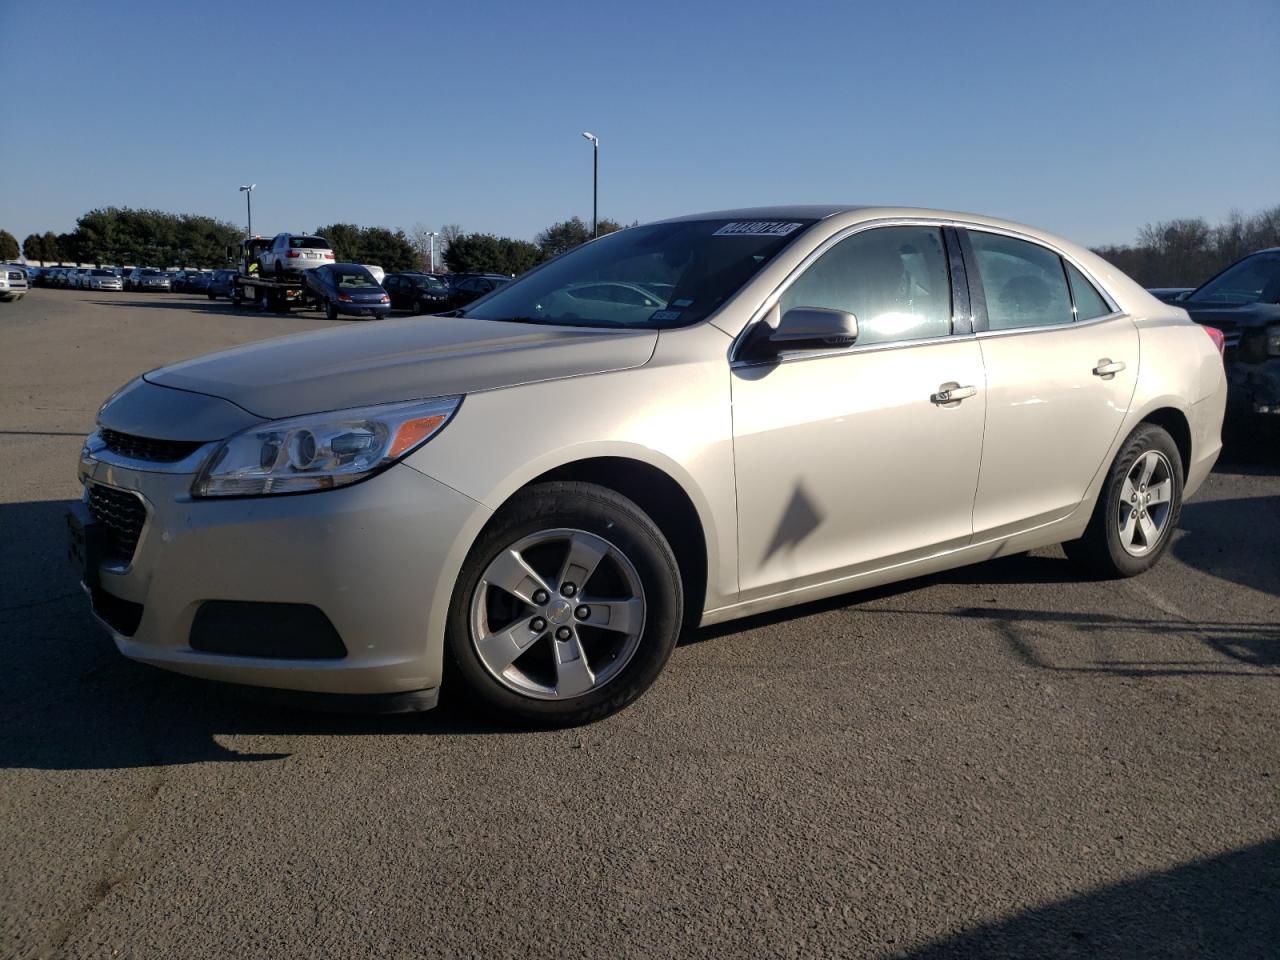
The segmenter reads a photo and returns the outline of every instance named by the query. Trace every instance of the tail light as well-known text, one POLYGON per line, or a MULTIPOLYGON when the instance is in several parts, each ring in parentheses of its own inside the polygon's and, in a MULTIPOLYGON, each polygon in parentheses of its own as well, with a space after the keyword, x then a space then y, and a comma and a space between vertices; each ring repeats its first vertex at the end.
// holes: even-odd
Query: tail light
POLYGON ((343 293, 339 293, 338 299, 343 302, 353 302, 353 298, 349 294, 343 293))
POLYGON ((1209 326, 1203 326, 1203 328, 1215 345, 1221 357, 1225 355, 1225 337, 1222 331, 1216 328, 1209 326))
POLYGON ((388 295, 385 294, 380 297, 380 303, 389 303, 390 299, 388 295))
POLYGON ((324 259, 330 260, 334 260, 335 256, 332 252, 324 253, 324 259))
POLYGON ((289 250, 286 255, 289 259, 297 258, 301 256, 300 252, 295 250, 289 250))

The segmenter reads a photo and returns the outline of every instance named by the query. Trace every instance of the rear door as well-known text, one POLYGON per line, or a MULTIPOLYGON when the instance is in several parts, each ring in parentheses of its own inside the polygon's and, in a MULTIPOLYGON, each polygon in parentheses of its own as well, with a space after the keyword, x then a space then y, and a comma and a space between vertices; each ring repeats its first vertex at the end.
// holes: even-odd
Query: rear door
POLYGON ((982 460, 973 517, 975 541, 1005 536, 1063 518, 1079 505, 1095 475, 1106 466, 1106 457, 1128 411, 1138 374, 1139 338, 1131 319, 1117 310, 1079 268, 1049 248, 1024 237, 972 228, 961 233, 978 340, 985 368, 987 398, 982 460))

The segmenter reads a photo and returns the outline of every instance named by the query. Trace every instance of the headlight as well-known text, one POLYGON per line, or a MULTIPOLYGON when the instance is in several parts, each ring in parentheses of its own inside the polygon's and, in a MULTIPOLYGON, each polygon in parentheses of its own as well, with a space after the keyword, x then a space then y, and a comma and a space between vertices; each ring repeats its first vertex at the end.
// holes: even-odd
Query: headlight
POLYGON ((448 422, 462 400, 459 396, 392 404, 329 412, 263 424, 229 438, 215 450, 197 478, 192 491, 195 497, 245 496, 325 490, 354 483, 386 468, 422 445, 448 422))
POLYGON ((1280 356, 1280 326, 1272 326, 1267 331, 1267 340, 1266 338, 1267 353, 1272 356, 1280 356))

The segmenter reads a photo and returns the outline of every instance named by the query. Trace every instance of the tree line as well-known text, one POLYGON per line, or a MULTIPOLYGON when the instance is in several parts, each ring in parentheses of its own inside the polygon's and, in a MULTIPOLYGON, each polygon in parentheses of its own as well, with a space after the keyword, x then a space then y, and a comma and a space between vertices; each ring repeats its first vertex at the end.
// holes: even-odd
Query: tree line
POLYGON ((1213 226, 1203 218, 1184 218, 1148 224, 1139 231, 1136 244, 1092 248, 1094 252, 1146 287, 1195 287, 1249 253, 1268 247, 1280 246, 1280 205, 1249 216, 1234 210, 1223 220, 1213 226))
MULTIPOLYGON (((216 267, 228 263, 227 248, 238 244, 242 235, 237 225, 205 216, 107 206, 84 214, 70 233, 31 233, 20 245, 9 231, 0 230, 0 260, 15 260, 20 256, 45 263, 78 263, 216 267)), ((1093 251, 1145 286, 1196 286, 1249 252, 1280 244, 1280 205, 1249 216, 1234 211, 1215 225, 1202 218, 1181 218, 1142 226, 1134 244, 1098 246, 1093 251)), ((478 272, 517 275, 592 238, 589 225, 577 216, 548 226, 531 241, 485 233, 468 233, 456 224, 447 224, 434 234, 435 264, 456 272, 478 272)), ((337 223, 317 228, 316 233, 329 240, 338 260, 379 265, 390 271, 431 268, 433 233, 419 223, 408 235, 402 230, 337 223)), ((621 224, 608 218, 598 223, 601 236, 623 228, 621 224)))

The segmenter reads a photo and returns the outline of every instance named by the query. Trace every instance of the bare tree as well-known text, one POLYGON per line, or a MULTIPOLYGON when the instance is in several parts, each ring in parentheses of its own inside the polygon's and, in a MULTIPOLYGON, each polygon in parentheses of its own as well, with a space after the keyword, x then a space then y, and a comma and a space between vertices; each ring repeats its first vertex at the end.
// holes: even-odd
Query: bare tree
MULTIPOLYGON (((431 270, 434 266, 431 261, 432 251, 432 237, 431 232, 425 224, 419 222, 414 224, 408 232, 408 237, 418 259, 420 268, 431 270)), ((439 236, 435 238, 438 247, 439 236)))

